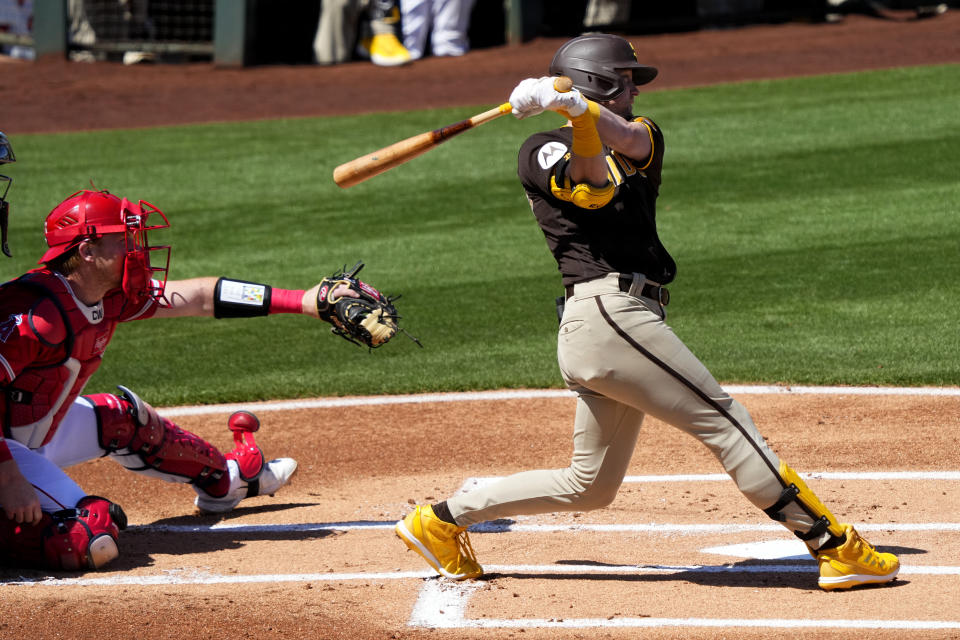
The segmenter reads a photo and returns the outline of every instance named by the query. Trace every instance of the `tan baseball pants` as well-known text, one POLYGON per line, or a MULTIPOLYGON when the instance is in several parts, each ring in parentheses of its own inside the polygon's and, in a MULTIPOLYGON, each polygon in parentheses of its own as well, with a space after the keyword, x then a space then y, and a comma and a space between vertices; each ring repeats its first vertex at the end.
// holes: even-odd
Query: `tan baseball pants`
MULTIPOLYGON (((745 496, 761 510, 773 506, 785 488, 779 476, 779 459, 767 446, 744 407, 726 393, 707 370, 665 323, 661 304, 649 298, 634 297, 620 291, 618 274, 609 274, 605 277, 575 285, 574 295, 567 300, 558 335, 558 361, 567 386, 579 394, 574 427, 574 452, 570 466, 564 469, 530 471, 514 474, 486 487, 447 500, 447 504, 458 525, 465 526, 494 519, 559 511, 584 511, 603 507, 613 502, 629 465, 644 416, 649 414, 691 434, 711 450, 745 496)), ((794 502, 783 509, 784 525, 792 531, 809 532, 814 520, 794 502)), ((828 540, 829 533, 807 543, 815 549, 828 540)))

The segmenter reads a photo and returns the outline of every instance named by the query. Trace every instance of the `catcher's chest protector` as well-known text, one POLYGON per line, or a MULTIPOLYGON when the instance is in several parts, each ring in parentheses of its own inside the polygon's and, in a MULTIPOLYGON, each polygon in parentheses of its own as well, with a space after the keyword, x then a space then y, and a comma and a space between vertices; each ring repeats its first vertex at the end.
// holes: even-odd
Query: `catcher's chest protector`
POLYGON ((21 315, 22 330, 31 331, 38 341, 48 344, 35 327, 34 311, 45 300, 51 301, 59 312, 66 334, 58 346, 62 354, 59 360, 33 365, 24 369, 0 396, 0 413, 3 417, 4 436, 17 440, 34 450, 50 441, 57 429, 59 423, 87 382, 100 365, 103 352, 113 335, 117 321, 105 317, 104 307, 110 303, 106 301, 96 307, 80 307, 64 282, 54 274, 47 272, 32 272, 2 287, 2 296, 22 296, 25 302, 22 308, 30 310, 21 315))

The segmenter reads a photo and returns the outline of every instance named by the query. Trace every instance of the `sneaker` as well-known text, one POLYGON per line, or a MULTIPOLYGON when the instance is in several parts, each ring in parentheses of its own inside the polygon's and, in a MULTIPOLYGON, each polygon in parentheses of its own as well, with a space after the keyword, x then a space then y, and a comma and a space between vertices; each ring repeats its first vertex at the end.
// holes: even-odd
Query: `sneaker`
POLYGON ((195 499, 195 504, 201 512, 208 514, 215 514, 229 512, 243 499, 262 495, 272 495, 287 482, 297 468, 297 462, 291 458, 278 458, 265 463, 259 476, 249 481, 240 480, 235 461, 229 459, 228 464, 231 475, 231 489, 225 496, 217 498, 204 493, 199 493, 195 499))
POLYGON ((408 547, 424 558, 431 567, 444 577, 456 580, 478 577, 483 574, 483 569, 477 562, 467 532, 467 527, 462 527, 439 520, 430 505, 425 507, 417 506, 415 510, 396 524, 395 531, 408 547))
POLYGON ((899 560, 895 554, 877 552, 873 546, 859 535, 851 525, 843 525, 846 536, 846 542, 838 547, 822 551, 818 555, 820 577, 818 583, 823 590, 846 589, 859 585, 887 583, 895 579, 900 567, 899 560))
POLYGON ((362 39, 358 45, 358 53, 364 58, 369 59, 378 66, 398 66, 410 63, 412 59, 409 52, 394 34, 375 34, 370 38, 362 39))

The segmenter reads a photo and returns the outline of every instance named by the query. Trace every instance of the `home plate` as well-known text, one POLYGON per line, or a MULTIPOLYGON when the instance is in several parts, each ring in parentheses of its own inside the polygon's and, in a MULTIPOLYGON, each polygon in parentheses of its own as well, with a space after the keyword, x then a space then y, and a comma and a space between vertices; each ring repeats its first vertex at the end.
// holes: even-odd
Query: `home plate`
POLYGON ((707 553, 752 559, 771 560, 775 559, 790 560, 797 560, 812 559, 805 544, 799 540, 770 540, 757 542, 721 546, 706 548, 700 551, 707 553))

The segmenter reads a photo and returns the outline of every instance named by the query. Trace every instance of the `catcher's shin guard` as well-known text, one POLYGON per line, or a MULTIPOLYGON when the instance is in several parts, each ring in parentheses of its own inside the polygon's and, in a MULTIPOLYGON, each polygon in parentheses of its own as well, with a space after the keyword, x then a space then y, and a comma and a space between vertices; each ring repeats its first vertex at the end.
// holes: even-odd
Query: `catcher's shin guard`
POLYGON ((814 522, 807 531, 794 530, 794 534, 806 543, 812 554, 816 557, 815 550, 832 542, 838 543, 844 540, 844 528, 830 511, 808 487, 796 471, 781 460, 779 473, 786 486, 777 502, 763 511, 772 519, 785 523, 808 517, 814 522))
POLYGON ((224 495, 229 487, 226 458, 217 448, 198 436, 182 429, 169 420, 160 416, 154 408, 140 399, 135 393, 121 386, 121 397, 110 394, 93 394, 85 397, 93 404, 97 416, 100 445, 125 468, 141 474, 176 482, 188 482, 213 495, 224 495))
POLYGON ((61 570, 99 569, 119 556, 118 539, 120 530, 126 529, 127 520, 123 510, 117 505, 103 498, 95 496, 86 496, 80 500, 74 508, 43 514, 40 523, 33 525, 17 523, 0 514, 0 556, 6 561, 23 566, 61 570))

